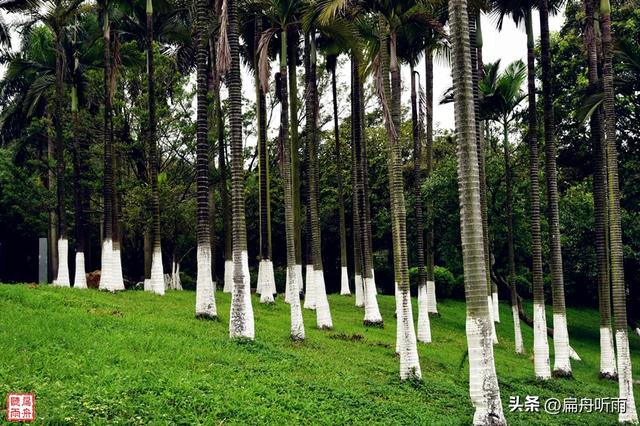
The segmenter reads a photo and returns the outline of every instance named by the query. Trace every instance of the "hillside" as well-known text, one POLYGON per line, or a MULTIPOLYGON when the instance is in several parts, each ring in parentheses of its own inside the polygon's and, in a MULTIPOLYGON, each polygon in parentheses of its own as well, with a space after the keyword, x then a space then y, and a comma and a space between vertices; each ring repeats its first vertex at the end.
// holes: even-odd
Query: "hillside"
MULTIPOLYGON (((136 290, 115 294, 38 286, 0 285, 0 393, 27 391, 36 393, 38 423, 75 424, 309 424, 469 424, 472 414, 467 385, 468 373, 464 327, 465 307, 461 301, 442 301, 439 306, 442 317, 432 319, 433 344, 418 346, 424 379, 420 382, 400 383, 398 376, 398 360, 394 354, 395 325, 393 297, 379 296, 380 308, 385 321, 385 329, 364 329, 361 311, 353 306, 354 299, 331 294, 330 299, 335 328, 332 332, 315 330, 315 312, 303 311, 308 339, 300 344, 289 340, 289 307, 279 298, 275 306, 261 306, 255 296, 256 342, 231 342, 228 338, 229 295, 218 292, 216 296, 221 322, 200 321, 193 318, 194 292, 169 292, 164 298, 136 290)), ((573 363, 575 379, 536 383, 531 357, 514 355, 510 308, 506 303, 501 306, 501 323, 497 325, 500 342, 496 347, 496 364, 508 424, 617 424, 615 414, 586 414, 508 413, 509 395, 551 397, 616 397, 618 384, 598 380, 599 350, 597 311, 569 308, 568 315, 572 345, 584 361, 573 363)), ((635 374, 640 373, 640 340, 635 335, 631 341, 635 374)), ((531 350, 532 330, 523 325, 526 349, 531 350)), ((0 416, 5 419, 4 404, 0 416)))

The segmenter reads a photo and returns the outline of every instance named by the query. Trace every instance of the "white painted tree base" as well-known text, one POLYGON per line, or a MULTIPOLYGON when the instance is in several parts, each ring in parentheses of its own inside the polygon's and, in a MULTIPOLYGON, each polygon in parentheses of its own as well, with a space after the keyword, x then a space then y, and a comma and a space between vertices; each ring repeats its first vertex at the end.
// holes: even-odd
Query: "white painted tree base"
POLYGON ((437 307, 436 292, 436 288, 435 281, 427 281, 427 302, 428 312, 436 314, 438 313, 437 307))
POLYGON ((622 330, 616 330, 615 337, 617 352, 619 395, 620 399, 626 400, 626 410, 619 412, 619 423, 623 423, 638 424, 638 419, 635 402, 632 375, 632 368, 628 338, 626 327, 622 330))
POLYGON ((365 309, 364 324, 366 325, 383 326, 383 321, 377 300, 375 278, 364 278, 364 301, 365 309))
POLYGON ((554 375, 571 376, 572 372, 569 353, 569 339, 567 326, 566 315, 562 314, 557 314, 553 313, 553 329, 554 355, 555 353, 554 362, 554 375))
POLYGON ((603 377, 612 378, 617 377, 616 360, 613 338, 612 328, 600 326, 600 376, 603 377))
POLYGON ((53 282, 53 285, 59 287, 70 287, 70 275, 68 263, 68 239, 58 239, 57 243, 58 251, 58 273, 56 278, 53 282))
POLYGON ((503 412, 495 368, 491 332, 491 324, 494 322, 490 319, 473 317, 467 314, 466 329, 468 348, 470 377, 469 386, 471 399, 475 409, 473 424, 480 426, 489 425, 506 424, 503 412))
POLYGON ((543 304, 534 304, 534 370, 536 378, 540 380, 549 380, 551 377, 548 340, 547 339, 547 329, 545 307, 543 304))
POLYGON ((256 291, 260 296, 260 303, 274 303, 275 301, 273 296, 273 292, 272 287, 275 287, 275 280, 273 275, 273 271, 272 264, 270 260, 263 259, 259 262, 259 266, 257 282, 257 287, 256 291))
POLYGON ((580 361, 582 361, 580 357, 577 353, 572 347, 573 346, 569 345, 569 356, 571 360, 580 361))
MULTIPOLYGON (((183 289, 181 282, 180 273, 180 262, 172 262, 172 269, 168 289, 178 291, 182 291, 183 289)), ((213 283, 213 289, 215 293, 215 280, 213 283)))
POLYGON ((121 269, 116 266, 119 264, 119 250, 117 253, 113 248, 113 244, 111 239, 105 239, 102 244, 101 263, 101 274, 100 278, 99 289, 114 292, 124 290, 124 284, 122 280, 121 269), (117 278, 118 268, 120 271, 120 279, 117 278))
POLYGON ((195 313, 196 317, 208 318, 212 319, 217 318, 217 309, 215 299, 215 287, 212 278, 211 263, 212 265, 211 248, 209 244, 199 244, 197 248, 197 267, 196 290, 196 296, 195 313))
POLYGON ((514 330, 515 352, 518 354, 524 354, 524 349, 521 329, 518 307, 514 305, 512 307, 512 314, 514 326, 514 330))
POLYGON ((500 323, 499 303, 498 294, 498 293, 493 291, 492 296, 493 316, 494 322, 500 323))
POLYGON ((247 251, 242 251, 240 257, 241 271, 237 271, 233 267, 234 280, 229 327, 230 333, 230 338, 242 338, 254 340, 255 336, 254 318, 251 300, 250 277, 248 263, 248 255, 247 251))
POLYGON ((487 300, 489 317, 491 324, 491 333, 493 344, 497 344, 499 343, 495 327, 495 323, 493 315, 493 306, 492 297, 489 295, 487 295, 487 300))
POLYGON ((412 379, 418 379, 422 378, 417 348, 417 343, 412 312, 412 307, 410 294, 408 290, 397 291, 399 292, 398 329, 398 350, 400 357, 400 376, 401 380, 412 379))
POLYGON ((117 289, 121 290, 125 290, 123 275, 122 265, 121 260, 121 252, 119 246, 113 245, 112 256, 112 260, 114 267, 114 281, 117 289))
POLYGON ((331 314, 325 286, 323 270, 319 270, 313 269, 313 288, 315 301, 316 319, 316 324, 319 329, 332 329, 333 326, 331 314))
POLYGON ((403 313, 401 309, 401 303, 400 294, 397 282, 395 282, 394 285, 395 312, 396 316, 396 346, 395 350, 396 354, 400 355, 401 346, 402 324, 402 317, 403 313))
POLYGON ((225 260, 224 265, 224 282, 223 293, 232 293, 233 287, 233 260, 225 260))
POLYGON ((356 307, 364 307, 364 283, 361 275, 357 274, 356 274, 354 279, 355 289, 355 303, 356 307))
POLYGON ((304 302, 304 309, 312 309, 312 310, 316 308, 316 295, 315 276, 315 272, 312 264, 307 264, 305 268, 306 278, 306 286, 304 302))
POLYGON ((76 252, 75 272, 74 279, 74 288, 83 289, 87 289, 86 273, 85 264, 85 258, 83 252, 76 252))
POLYGON ((341 269, 341 286, 340 295, 346 295, 350 296, 351 292, 349 286, 349 282, 348 269, 346 266, 342 266, 341 269))
POLYGON ((426 284, 418 287, 418 314, 417 337, 418 342, 425 343, 431 343, 431 338, 430 321, 428 309, 428 296, 426 284))
POLYGON ((153 249, 151 268, 151 274, 149 286, 149 291, 159 295, 164 295, 165 291, 165 284, 161 250, 159 247, 153 249))
POLYGON ((290 301, 291 329, 290 338, 297 341, 305 339, 305 332, 300 299, 300 293, 299 289, 301 284, 297 282, 296 275, 295 266, 287 267, 287 281, 291 284, 287 287, 289 292, 288 297, 290 301))

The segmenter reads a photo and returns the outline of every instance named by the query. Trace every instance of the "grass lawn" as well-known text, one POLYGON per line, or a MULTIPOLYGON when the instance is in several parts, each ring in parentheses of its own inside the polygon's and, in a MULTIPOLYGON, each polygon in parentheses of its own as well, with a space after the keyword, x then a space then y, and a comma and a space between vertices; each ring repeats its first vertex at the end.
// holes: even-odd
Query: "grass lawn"
MULTIPOLYGON (((299 344, 289 340, 289 308, 279 296, 276 305, 264 306, 253 296, 256 325, 256 342, 233 342, 228 339, 229 295, 217 292, 216 299, 221 321, 215 322, 194 319, 195 292, 170 292, 162 298, 139 290, 112 294, 90 290, 61 289, 48 286, 0 285, 0 394, 11 392, 35 392, 38 423, 57 424, 386 424, 470 424, 473 412, 468 393, 468 364, 466 356, 465 307, 461 301, 444 300, 439 303, 440 317, 431 319, 433 344, 418 346, 424 380, 417 382, 399 382, 399 360, 394 353, 395 336, 394 299, 388 296, 378 296, 385 329, 363 328, 363 311, 354 307, 354 298, 335 295, 329 297, 335 330, 327 331, 315 330, 315 312, 304 310, 307 340, 299 344)), ((520 357, 514 354, 511 309, 506 303, 501 304, 501 323, 497 327, 500 343, 494 348, 504 410, 509 424, 600 425, 617 424, 617 415, 598 413, 585 414, 509 413, 509 395, 539 395, 542 401, 549 397, 617 397, 617 383, 599 380, 599 333, 597 311, 585 309, 569 309, 568 318, 572 345, 583 361, 573 363, 575 378, 535 382, 531 356, 532 330, 523 324, 524 342, 529 354, 520 357)), ((640 372, 640 338, 632 336, 631 346, 635 376, 640 372)), ((0 417, 6 416, 4 403, 0 417)))

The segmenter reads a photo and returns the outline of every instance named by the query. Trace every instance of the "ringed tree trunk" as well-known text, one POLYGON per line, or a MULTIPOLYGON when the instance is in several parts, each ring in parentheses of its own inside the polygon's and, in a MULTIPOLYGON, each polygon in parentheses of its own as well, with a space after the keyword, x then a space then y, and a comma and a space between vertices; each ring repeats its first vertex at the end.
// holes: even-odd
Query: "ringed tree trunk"
POLYGON ((360 74, 360 67, 355 55, 352 61, 352 76, 356 90, 353 94, 354 109, 356 116, 356 125, 354 129, 354 143, 355 160, 357 205, 359 216, 359 222, 362 233, 361 244, 362 261, 361 265, 363 278, 363 299, 365 311, 364 326, 383 327, 384 323, 378 306, 373 267, 372 246, 368 211, 369 207, 367 200, 366 174, 368 170, 366 163, 366 143, 363 136, 364 128, 364 118, 362 100, 363 87, 360 74))
POLYGON ((540 208, 538 140, 538 133, 536 101, 534 40, 532 23, 531 8, 525 11, 525 24, 527 36, 527 67, 528 109, 528 132, 527 139, 529 147, 530 206, 532 268, 534 316, 533 320, 534 336, 534 372, 537 379, 546 380, 551 377, 544 294, 540 208))
MULTIPOLYGON (((590 134, 593 146, 594 164, 593 187, 595 212, 596 250, 599 303, 600 323, 600 378, 616 379, 617 375, 611 315, 611 289, 609 273, 608 238, 607 184, 606 149, 602 124, 602 111, 599 107, 596 112, 591 115, 590 122, 590 134)), ((595 92, 600 81, 598 73, 598 56, 596 44, 594 0, 585 0, 586 18, 585 35, 588 57, 590 94, 595 92)))
POLYGON ((319 200, 318 179, 319 173, 317 123, 319 110, 316 82, 316 48, 315 31, 312 31, 309 37, 309 47, 310 75, 308 79, 306 96, 307 102, 307 120, 306 124, 309 152, 309 201, 312 237, 313 271, 313 287, 318 328, 330 330, 333 326, 325 285, 321 249, 321 234, 319 214, 319 200))
POLYGON ((349 279, 347 261, 346 224, 344 202, 344 194, 342 179, 342 165, 340 136, 338 106, 338 100, 336 75, 337 57, 334 56, 330 67, 332 90, 332 98, 334 125, 334 134, 336 155, 335 159, 336 163, 338 194, 338 202, 340 246, 341 282, 340 295, 351 295, 349 284, 349 279))
POLYGON ((480 182, 477 145, 477 133, 474 103, 467 7, 467 0, 450 0, 449 8, 452 44, 455 119, 458 150, 458 177, 460 197, 462 250, 467 312, 466 331, 468 344, 470 379, 470 395, 475 409, 473 425, 506 424, 502 408, 499 388, 495 369, 491 331, 492 320, 489 315, 490 306, 487 302, 487 288, 482 223, 482 216, 480 198, 480 182))
POLYGON ((507 227, 508 231, 507 241, 508 249, 508 267, 509 269, 508 282, 510 290, 514 330, 515 352, 518 354, 524 354, 523 342, 520 324, 518 304, 518 298, 515 279, 516 275, 514 237, 513 210, 513 182, 508 135, 509 130, 507 117, 503 117, 503 135, 504 155, 505 175, 507 227))
POLYGON ((224 130, 224 119, 220 97, 219 82, 218 83, 215 99, 215 111, 217 123, 218 155, 218 159, 220 178, 220 188, 223 218, 224 246, 224 282, 223 291, 231 294, 233 286, 233 271, 232 248, 231 209, 229 198, 229 192, 227 174, 228 170, 226 162, 226 154, 224 130))
POLYGON ((257 106, 259 166, 259 207, 260 217, 259 228, 260 260, 258 273, 257 292, 261 295, 259 303, 274 303, 274 295, 276 290, 273 266, 270 254, 270 229, 271 225, 269 195, 270 189, 266 126, 266 103, 265 96, 260 88, 259 75, 258 71, 259 67, 257 48, 262 30, 262 19, 256 14, 255 25, 255 34, 254 45, 256 49, 256 54, 254 60, 255 79, 257 106))
POLYGON ((103 81, 104 89, 104 125, 103 129, 104 141, 103 203, 103 224, 104 230, 103 235, 101 262, 101 274, 99 287, 101 290, 116 291, 125 289, 121 274, 118 278, 119 253, 115 249, 114 239, 116 231, 114 227, 114 169, 113 160, 114 154, 112 128, 112 102, 111 83, 112 79, 110 21, 107 0, 102 2, 103 14, 103 43, 104 77, 103 81))
POLYGON ((358 206, 359 202, 358 185, 358 164, 356 160, 356 129, 360 129, 359 115, 357 105, 355 101, 359 94, 360 87, 356 85, 356 77, 353 72, 357 72, 358 65, 356 57, 352 53, 351 60, 351 134, 352 144, 351 148, 352 162, 352 198, 353 230, 354 268, 355 307, 364 307, 364 283, 362 275, 362 266, 363 262, 362 255, 363 251, 362 244, 362 230, 360 210, 358 206))
POLYGON ((151 272, 150 280, 145 288, 146 291, 150 291, 160 295, 164 295, 165 289, 163 264, 162 259, 160 214, 158 180, 158 157, 156 139, 156 118, 154 70, 153 35, 153 0, 147 0, 146 11, 146 33, 147 55, 147 76, 148 110, 149 117, 148 128, 148 137, 150 164, 151 202, 151 208, 153 217, 152 238, 153 249, 152 253, 151 272))
POLYGON ((277 95, 281 104, 281 117, 279 135, 280 143, 283 148, 283 157, 282 171, 284 183, 285 229, 287 260, 287 278, 288 284, 287 289, 290 308, 291 324, 290 336, 292 340, 304 340, 305 334, 299 290, 303 284, 298 279, 296 272, 296 252, 295 221, 291 160, 291 151, 293 147, 289 138, 287 76, 287 32, 282 30, 281 35, 280 62, 280 91, 277 95))
POLYGON ((287 48, 289 49, 288 53, 289 93, 290 100, 289 105, 290 110, 291 164, 295 231, 296 251, 296 263, 295 272, 297 276, 300 290, 303 284, 302 271, 302 250, 301 201, 300 162, 299 157, 300 141, 298 133, 298 98, 297 75, 297 50, 299 42, 299 32, 294 28, 289 31, 287 48))
POLYGON ((397 319, 398 324, 397 351, 400 356, 400 379, 421 378, 421 372, 418 355, 409 288, 408 260, 406 230, 406 213, 402 167, 402 162, 397 130, 400 122, 400 68, 396 52, 396 34, 395 30, 390 31, 384 19, 380 17, 381 48, 379 58, 382 75, 379 79, 378 88, 381 103, 385 109, 385 119, 388 136, 388 170, 391 199, 391 211, 394 254, 394 270, 395 274, 397 319), (389 34, 389 51, 387 54, 387 34, 389 34), (388 107, 387 98, 391 104, 391 113, 388 107), (389 74, 390 70, 392 83, 389 85, 389 74))
POLYGON ((197 318, 210 319, 217 319, 217 311, 215 299, 215 288, 211 268, 212 263, 210 226, 209 185, 209 152, 208 129, 208 111, 207 94, 208 90, 207 71, 207 0, 197 0, 197 50, 196 54, 197 68, 197 118, 196 174, 197 212, 197 266, 195 314, 197 318))
POLYGON ((78 57, 74 57, 74 81, 71 91, 71 102, 72 124, 74 144, 73 162, 74 176, 74 199, 75 221, 76 254, 75 263, 74 288, 87 289, 85 261, 85 253, 86 241, 85 236, 88 231, 84 212, 86 187, 84 183, 86 172, 86 154, 88 146, 85 139, 81 137, 79 133, 78 104, 77 77, 79 65, 78 57))
POLYGON ((56 160, 56 181, 57 203, 58 231, 58 264, 57 275, 53 283, 55 286, 66 287, 70 287, 70 278, 68 262, 68 254, 69 250, 68 245, 65 200, 66 195, 65 186, 65 176, 64 141, 62 118, 63 108, 62 103, 64 96, 64 52, 62 44, 62 34, 60 32, 56 34, 56 51, 55 86, 56 98, 54 101, 54 113, 53 120, 55 132, 56 160))
MULTIPOLYGON (((426 255, 427 293, 427 309, 429 314, 438 314, 436 294, 436 286, 434 272, 435 263, 434 246, 435 233, 434 232, 434 226, 433 199, 430 197, 427 201, 426 209, 427 223, 426 255)), ((426 106, 426 179, 430 179, 433 167, 433 63, 433 50, 427 49, 425 53, 425 64, 426 86, 425 90, 426 106)))
POLYGON ((239 338, 254 339, 254 319, 251 301, 245 216, 244 185, 242 123, 242 104, 238 23, 238 7, 237 0, 226 0, 228 9, 228 33, 230 56, 230 69, 228 73, 229 102, 231 138, 232 170, 232 220, 233 242, 233 287, 230 320, 230 338, 239 338))
POLYGON ((553 100, 552 77, 550 50, 550 42, 548 0, 541 0, 539 7, 541 34, 541 60, 543 95, 544 129, 545 147, 545 172, 547 184, 547 190, 549 225, 550 265, 552 281, 554 344, 554 350, 555 356, 553 374, 558 377, 572 377, 572 372, 570 360, 569 338, 567 326, 564 287, 559 215, 559 199, 557 177, 555 134, 555 127, 553 113, 553 100))
POLYGON ((316 293, 314 279, 315 275, 314 270, 314 259, 313 241, 314 235, 311 214, 312 209, 311 204, 311 194, 312 182, 314 175, 312 172, 311 157, 310 153, 311 149, 311 139, 310 135, 313 130, 313 125, 310 117, 313 110, 313 103, 309 92, 311 73, 311 62, 310 58, 311 47, 309 38, 304 36, 304 60, 305 82, 305 92, 306 132, 303 165, 303 169, 306 170, 307 183, 305 197, 306 204, 305 215, 305 277, 306 287, 304 305, 304 309, 316 309, 316 293))
POLYGON ((411 98, 412 120, 413 153, 414 167, 414 188, 416 224, 417 232, 416 236, 418 265, 418 321, 417 340, 424 343, 431 343, 431 334, 427 302, 426 273, 424 251, 424 224, 422 200, 422 190, 421 186, 422 182, 422 143, 421 139, 422 135, 422 127, 421 114, 418 113, 418 97, 416 85, 416 73, 412 64, 411 69, 411 98))
POLYGON ((611 279, 613 298, 613 306, 617 355, 619 398, 626 401, 626 410, 619 412, 619 423, 638 424, 634 395, 632 372, 627 326, 626 297, 624 274, 619 181, 618 170, 618 158, 616 140, 616 128, 614 79, 612 63, 613 51, 611 21, 611 6, 608 0, 600 0, 600 13, 602 25, 603 76, 605 128, 608 172, 607 177, 608 193, 611 279))

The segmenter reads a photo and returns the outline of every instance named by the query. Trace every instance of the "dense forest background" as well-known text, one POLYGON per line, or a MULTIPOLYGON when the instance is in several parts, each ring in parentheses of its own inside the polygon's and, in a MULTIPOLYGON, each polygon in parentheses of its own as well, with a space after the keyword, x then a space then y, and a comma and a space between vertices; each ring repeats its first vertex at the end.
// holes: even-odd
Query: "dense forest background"
MULTIPOLYGON (((23 38, 19 51, 3 54, 0 60, 7 69, 0 86, 0 282, 33 282, 37 280, 38 238, 47 236, 57 194, 47 186, 54 167, 46 155, 54 137, 52 118, 54 90, 47 82, 55 64, 52 33, 42 25, 23 38)), ((597 293, 591 146, 588 132, 580 119, 588 84, 583 38, 584 12, 580 2, 570 1, 565 8, 566 19, 561 31, 551 36, 554 94, 557 129, 561 227, 567 304, 573 305, 597 305, 597 293)), ((180 261, 183 287, 195 288, 196 205, 195 194, 195 88, 190 69, 183 67, 182 55, 189 55, 188 45, 184 50, 155 55, 158 145, 161 159, 159 178, 163 255, 168 269, 172 259, 180 261)), ((115 148, 124 277, 130 286, 144 279, 144 236, 151 228, 150 191, 147 179, 144 125, 147 121, 145 57, 140 40, 122 38, 119 45, 113 126, 115 148)), ((616 101, 625 275, 630 296, 629 311, 634 312, 640 302, 640 58, 640 8, 635 1, 614 1, 613 17, 617 54, 614 58, 617 97, 616 101)), ((455 143, 451 129, 436 129, 434 139, 434 171, 422 186, 422 198, 434 200, 436 282, 439 297, 464 298, 455 143)), ((337 173, 343 176, 347 222, 352 214, 350 161, 343 161, 343 170, 336 170, 330 101, 330 76, 323 63, 318 68, 322 131, 320 137, 320 210, 324 270, 328 293, 340 290, 340 272, 337 173)), ((386 161, 386 133, 372 87, 366 86, 366 134, 375 274, 382 293, 393 294, 392 246, 386 161)), ((100 268, 102 201, 102 71, 98 65, 101 49, 100 40, 84 40, 82 55, 86 58, 96 57, 96 66, 85 69, 79 130, 89 146, 87 185, 90 197, 87 272, 100 268)), ((509 127, 514 178, 514 219, 518 293, 524 297, 531 298, 529 207, 526 134, 526 102, 522 103, 509 127)), ((506 188, 501 126, 497 122, 487 126, 487 172, 488 206, 494 277, 500 282, 507 274, 506 188)), ((279 168, 280 150, 275 137, 269 139, 269 160, 271 168, 272 249, 279 292, 283 292, 285 259, 283 186, 279 168)), ((248 245, 253 286, 257 272, 259 241, 257 151, 254 143, 245 143, 246 208, 248 245)), ((214 199, 216 277, 221 284, 224 244, 222 204, 217 190, 214 199)), ((410 110, 404 105, 401 133, 406 183, 412 182, 413 174, 410 110)), ((410 265, 417 265, 412 191, 406 189, 410 265)), ((255 104, 247 98, 243 104, 245 141, 255 141, 255 104)), ((342 159, 351 159, 349 108, 341 114, 342 159)), ((218 188, 217 141, 211 134, 212 185, 218 188)), ((71 157, 67 163, 67 209, 73 206, 71 157)), ((543 259, 548 259, 546 215, 542 215, 543 259)), ((71 141, 71 111, 65 110, 65 140, 71 141)), ((302 194, 306 191, 306 167, 302 164, 302 194)), ((545 185, 541 185, 542 211, 546 209, 545 185)), ((500 286, 501 299, 508 298, 508 288, 500 286)), ((83 25, 100 25, 89 17, 83 25)), ((300 96, 300 117, 304 114, 304 101, 300 96)), ((267 96, 268 110, 276 102, 267 96)), ((348 226, 349 247, 354 239, 348 226)), ((348 97, 346 85, 338 91, 348 97)))

